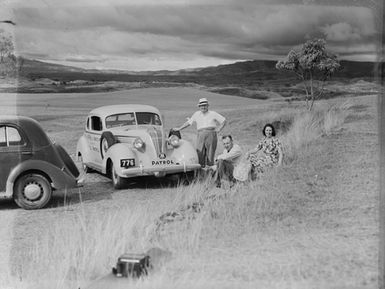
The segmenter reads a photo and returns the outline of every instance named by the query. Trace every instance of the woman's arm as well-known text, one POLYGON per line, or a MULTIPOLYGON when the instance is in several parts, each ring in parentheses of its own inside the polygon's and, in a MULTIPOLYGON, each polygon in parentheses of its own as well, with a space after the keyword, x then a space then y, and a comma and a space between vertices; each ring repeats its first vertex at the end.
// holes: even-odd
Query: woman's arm
POLYGON ((283 152, 280 144, 277 148, 278 150, 278 166, 281 166, 282 165, 283 157, 283 152))
POLYGON ((260 150, 262 146, 259 144, 257 144, 259 145, 255 148, 251 150, 246 153, 246 159, 247 159, 249 158, 251 154, 255 154, 256 153, 260 150))

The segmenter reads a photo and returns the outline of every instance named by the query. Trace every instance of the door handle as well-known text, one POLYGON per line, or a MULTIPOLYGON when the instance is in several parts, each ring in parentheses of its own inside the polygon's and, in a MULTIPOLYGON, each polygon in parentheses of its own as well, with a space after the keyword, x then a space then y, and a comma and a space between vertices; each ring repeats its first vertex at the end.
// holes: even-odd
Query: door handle
POLYGON ((21 154, 24 155, 32 155, 32 152, 30 151, 22 151, 21 154))

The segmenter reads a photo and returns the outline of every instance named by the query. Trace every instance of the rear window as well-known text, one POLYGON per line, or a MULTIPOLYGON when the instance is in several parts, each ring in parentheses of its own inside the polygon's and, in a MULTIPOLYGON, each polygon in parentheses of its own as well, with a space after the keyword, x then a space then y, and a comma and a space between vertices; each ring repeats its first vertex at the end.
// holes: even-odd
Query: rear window
POLYGON ((21 136, 21 135, 18 130, 14 127, 6 126, 0 126, 0 146, 19 146, 24 144, 25 143, 21 136))
POLYGON ((102 129, 102 123, 100 118, 96 116, 92 116, 91 119, 91 129, 95 131, 101 131, 102 129))

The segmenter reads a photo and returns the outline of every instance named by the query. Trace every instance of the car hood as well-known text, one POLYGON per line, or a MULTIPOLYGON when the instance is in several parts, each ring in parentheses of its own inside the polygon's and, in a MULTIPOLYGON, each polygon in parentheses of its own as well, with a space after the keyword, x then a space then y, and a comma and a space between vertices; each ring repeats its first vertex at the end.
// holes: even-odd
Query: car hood
POLYGON ((111 132, 117 137, 120 142, 131 142, 135 139, 139 137, 148 145, 149 142, 151 142, 155 149, 156 153, 160 153, 164 151, 165 139, 165 135, 162 126, 156 126, 142 125, 144 126, 126 127, 119 127, 110 129, 111 132))

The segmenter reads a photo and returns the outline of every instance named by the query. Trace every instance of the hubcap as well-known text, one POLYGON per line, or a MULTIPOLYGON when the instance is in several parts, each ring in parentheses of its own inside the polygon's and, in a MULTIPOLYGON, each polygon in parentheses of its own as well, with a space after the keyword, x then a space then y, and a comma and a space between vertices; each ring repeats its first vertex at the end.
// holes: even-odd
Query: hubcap
POLYGON ((31 200, 35 200, 39 198, 41 196, 43 188, 37 183, 30 183, 26 185, 24 189, 24 195, 27 199, 31 200))

